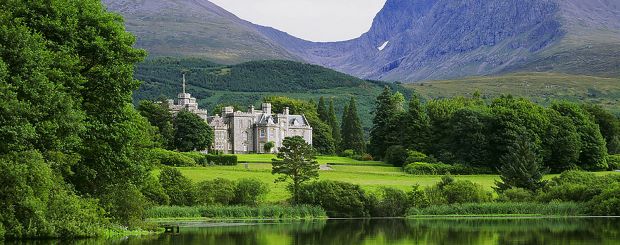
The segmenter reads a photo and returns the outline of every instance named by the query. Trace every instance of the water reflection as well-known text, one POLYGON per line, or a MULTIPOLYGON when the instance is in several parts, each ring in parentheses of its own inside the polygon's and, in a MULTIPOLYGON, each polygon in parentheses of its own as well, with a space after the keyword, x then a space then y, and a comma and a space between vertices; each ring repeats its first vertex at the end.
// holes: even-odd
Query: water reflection
POLYGON ((620 244, 620 218, 568 218, 552 219, 544 218, 486 219, 467 218, 469 219, 429 219, 407 220, 400 219, 348 220, 338 220, 284 223, 206 224, 202 223, 184 224, 180 235, 170 235, 166 234, 109 240, 51 241, 37 241, 23 242, 19 244, 144 244, 216 244, 221 245, 244 244, 318 244, 322 245, 363 244, 530 244, 620 244))

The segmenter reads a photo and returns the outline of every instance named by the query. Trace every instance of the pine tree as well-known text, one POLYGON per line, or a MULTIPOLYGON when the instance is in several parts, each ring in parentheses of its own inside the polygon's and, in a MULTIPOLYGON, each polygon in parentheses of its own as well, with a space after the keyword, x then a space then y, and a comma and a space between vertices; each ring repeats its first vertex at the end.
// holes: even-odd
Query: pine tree
POLYGON ((355 99, 351 97, 351 99, 345 114, 344 113, 343 120, 341 149, 352 149, 355 153, 359 154, 363 154, 366 150, 363 130, 357 111, 355 99))
POLYGON ((348 146, 343 143, 348 140, 347 138, 349 134, 348 132, 349 128, 347 123, 349 114, 349 105, 345 104, 343 111, 341 123, 341 138, 338 147, 338 151, 340 152, 344 151, 348 149, 348 146))
POLYGON ((325 97, 320 97, 319 102, 317 108, 317 112, 319 116, 319 117, 322 121, 327 123, 329 120, 329 116, 324 98, 325 97))
POLYGON ((395 124, 404 126, 402 136, 404 139, 403 145, 410 149, 414 149, 420 151, 424 151, 429 143, 430 120, 426 112, 422 106, 418 97, 414 95, 411 99, 409 103, 409 107, 408 112, 404 114, 403 119, 405 120, 399 120, 398 119, 399 123, 392 123, 395 124))
POLYGON ((335 110, 334 103, 333 99, 331 99, 329 105, 329 111, 328 113, 329 115, 327 123, 332 127, 332 134, 334 141, 336 145, 339 145, 341 140, 341 134, 340 127, 338 124, 337 118, 335 110))
POLYGON ((375 103, 376 105, 374 112, 373 125, 370 132, 370 144, 369 146, 371 154, 375 157, 380 158, 384 156, 385 152, 389 146, 400 144, 401 139, 402 139, 400 130, 398 130, 399 124, 398 120, 403 110, 404 95, 397 93, 393 94, 390 88, 386 86, 381 94, 377 98, 375 103))
POLYGON ((501 182, 496 182, 496 190, 503 191, 513 188, 521 188, 533 191, 535 191, 544 186, 545 183, 542 179, 544 175, 541 165, 542 163, 542 159, 539 155, 535 145, 527 137, 522 134, 518 134, 521 135, 515 143, 511 146, 509 151, 503 156, 501 158, 502 167, 500 169, 500 174, 501 182))

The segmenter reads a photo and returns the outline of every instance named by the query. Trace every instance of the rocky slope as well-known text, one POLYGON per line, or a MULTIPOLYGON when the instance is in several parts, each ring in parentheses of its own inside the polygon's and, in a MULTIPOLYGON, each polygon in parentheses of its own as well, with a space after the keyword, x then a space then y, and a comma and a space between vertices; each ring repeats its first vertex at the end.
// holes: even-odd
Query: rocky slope
POLYGON ((610 0, 511 0, 503 1, 469 0, 458 1, 448 0, 389 0, 376 18, 370 30, 359 38, 345 42, 329 43, 313 43, 297 39, 272 29, 256 27, 263 33, 293 53, 308 61, 361 77, 385 80, 413 81, 455 78, 474 75, 483 75, 521 71, 551 71, 584 74, 619 75, 620 53, 620 2, 610 0))
POLYGON ((213 61, 227 64, 253 60, 279 59, 298 60, 320 65, 363 78, 391 81, 411 82, 528 71, 569 73, 603 76, 620 76, 620 0, 504 0, 500 1, 478 0, 389 0, 375 18, 371 29, 360 37, 349 41, 328 43, 318 43, 302 40, 270 27, 259 26, 240 19, 206 0, 102 0, 110 9, 120 13, 125 17, 128 30, 138 35, 138 45, 148 50, 151 56, 188 56, 208 58, 213 61))

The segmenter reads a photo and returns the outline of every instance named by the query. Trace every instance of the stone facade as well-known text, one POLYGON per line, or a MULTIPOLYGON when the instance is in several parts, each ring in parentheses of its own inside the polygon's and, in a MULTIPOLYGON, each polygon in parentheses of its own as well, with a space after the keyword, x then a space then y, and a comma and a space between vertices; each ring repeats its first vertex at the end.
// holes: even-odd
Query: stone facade
POLYGON ((196 114, 208 122, 208 123, 214 130, 214 140, 213 149, 220 152, 232 154, 264 153, 264 145, 268 142, 273 142, 275 146, 272 150, 274 154, 282 144, 283 140, 288 137, 299 136, 305 139, 308 144, 312 144, 312 128, 304 115, 291 115, 286 107, 282 113, 274 114, 271 109, 271 104, 263 102, 261 110, 255 110, 254 106, 250 106, 246 112, 234 111, 234 107, 225 107, 220 114, 209 117, 206 110, 199 109, 196 100, 190 94, 185 92, 185 78, 183 78, 183 92, 178 94, 177 103, 173 100, 169 100, 169 107, 171 112, 175 114, 184 109, 196 114))

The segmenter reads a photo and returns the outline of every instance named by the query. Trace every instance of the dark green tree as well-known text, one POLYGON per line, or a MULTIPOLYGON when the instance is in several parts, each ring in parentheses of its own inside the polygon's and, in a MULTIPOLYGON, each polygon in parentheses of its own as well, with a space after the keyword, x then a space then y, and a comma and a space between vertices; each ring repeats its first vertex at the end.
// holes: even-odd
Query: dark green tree
POLYGON ((562 115, 571 119, 576 128, 581 140, 581 149, 579 159, 579 166, 585 170, 604 170, 608 168, 606 160, 607 156, 607 148, 605 140, 602 135, 599 127, 591 116, 578 105, 570 102, 559 102, 552 105, 551 108, 557 111, 562 115))
POLYGON ((346 125, 345 124, 346 121, 349 114, 349 105, 347 104, 345 104, 343 109, 343 113, 341 119, 340 131, 341 133, 341 140, 339 143, 338 148, 338 152, 341 153, 346 150, 350 150, 349 149, 347 145, 343 143, 344 139, 344 133, 348 126, 346 125))
POLYGON ((544 186, 545 182, 543 180, 544 172, 542 166, 542 159, 539 154, 539 149, 526 134, 521 134, 515 144, 510 146, 508 153, 501 157, 501 162, 500 175, 501 181, 496 181, 496 189, 500 192, 513 188, 523 188, 534 192, 544 186))
POLYGON ((582 108, 590 114, 598 125, 601 133, 605 139, 607 145, 608 153, 611 154, 620 154, 620 120, 614 115, 604 109, 600 105, 588 104, 583 104, 582 108))
POLYGON ((293 201, 296 205, 299 200, 298 192, 302 183, 312 179, 318 178, 319 174, 319 165, 316 160, 314 149, 300 136, 284 138, 283 146, 279 148, 279 152, 277 155, 277 159, 272 159, 272 174, 282 175, 276 179, 276 182, 284 182, 291 178, 292 182, 290 186, 293 196, 293 201))
POLYGON ((332 137, 334 141, 335 145, 339 145, 341 140, 341 135, 340 126, 338 122, 335 110, 334 103, 333 99, 331 99, 329 105, 329 117, 327 122, 332 129, 332 137))
POLYGON ((429 141, 430 133, 430 120, 418 97, 414 95, 410 101, 408 111, 400 116, 401 119, 393 123, 395 126, 394 130, 403 140, 402 144, 408 148, 413 150, 426 151, 427 147, 430 143, 429 141))
POLYGON ((400 139, 402 135, 399 135, 400 130, 395 132, 396 127, 399 127, 398 117, 400 112, 399 109, 402 109, 402 105, 399 104, 401 97, 393 94, 390 88, 386 86, 381 94, 376 98, 373 122, 373 126, 370 131, 370 137, 369 150, 372 155, 378 158, 384 157, 386 149, 390 146, 400 144, 400 139))
POLYGON ((317 113, 319 117, 323 122, 328 123, 329 121, 329 115, 328 111, 324 97, 320 97, 319 102, 317 108, 317 113))
POLYGON ((581 139, 577 129, 570 118, 560 115, 560 113, 554 110, 548 110, 548 115, 550 120, 550 124, 543 139, 543 151, 544 165, 552 171, 558 173, 571 169, 579 165, 579 158, 581 150, 581 139))
POLYGON ((212 145, 214 134, 213 130, 203 119, 191 112, 184 110, 177 114, 174 120, 174 127, 175 131, 174 138, 174 144, 176 149, 183 152, 196 151, 201 151, 207 149, 212 145))
POLYGON ((263 146, 264 153, 271 153, 273 148, 275 147, 275 143, 272 141, 268 141, 270 142, 265 143, 263 146))
POLYGON ((341 149, 349 149, 353 150, 356 154, 361 154, 365 153, 366 147, 365 145, 364 134, 358 114, 355 99, 352 97, 346 111, 348 113, 343 116, 342 129, 342 136, 341 149))
POLYGON ((196 200, 196 188, 192 182, 187 177, 183 176, 181 172, 178 169, 170 167, 164 167, 161 172, 159 177, 159 181, 163 188, 165 193, 169 196, 171 205, 180 206, 190 206, 194 204, 196 200))
POLYGON ((145 100, 141 100, 137 108, 141 115, 145 117, 149 121, 151 125, 157 127, 159 135, 157 139, 161 145, 163 147, 167 149, 174 149, 174 138, 173 115, 169 110, 167 101, 156 102, 145 100))
POLYGON ((490 146, 489 139, 489 129, 491 121, 491 115, 486 107, 468 107, 459 110, 454 113, 450 119, 449 136, 448 140, 449 144, 449 148, 452 153, 454 163, 455 162, 481 167, 494 167, 489 165, 495 163, 488 162, 490 154, 489 150, 490 146))

